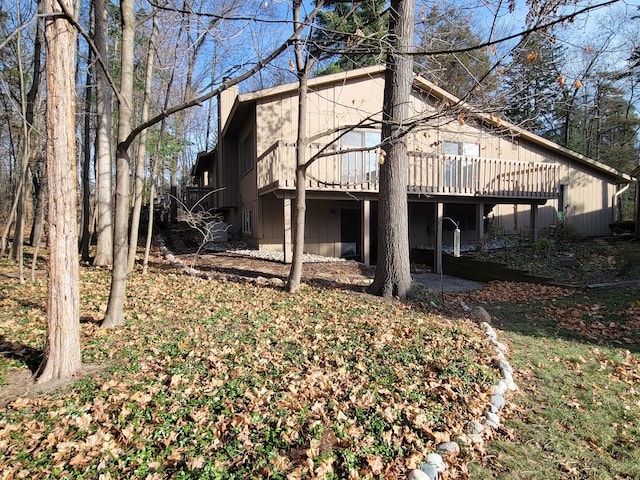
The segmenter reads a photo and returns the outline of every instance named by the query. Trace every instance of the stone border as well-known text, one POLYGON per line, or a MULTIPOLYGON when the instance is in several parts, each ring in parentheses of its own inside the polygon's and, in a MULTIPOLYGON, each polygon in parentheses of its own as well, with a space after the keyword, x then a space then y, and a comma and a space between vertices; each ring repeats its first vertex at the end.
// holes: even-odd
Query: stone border
POLYGON ((460 453, 460 444, 466 447, 481 446, 485 443, 483 433, 500 428, 501 423, 499 413, 505 406, 507 402, 504 395, 508 392, 514 392, 519 389, 513 378, 513 369, 506 359, 507 346, 498 341, 497 334, 490 324, 491 317, 483 307, 470 308, 462 304, 463 309, 468 313, 472 320, 480 325, 493 347, 495 357, 492 362, 494 367, 500 371, 501 379, 491 389, 491 395, 482 419, 478 421, 470 421, 466 426, 466 432, 457 436, 455 441, 439 443, 436 447, 436 453, 430 453, 420 467, 409 472, 407 480, 438 480, 440 474, 448 468, 445 458, 454 457, 460 453))

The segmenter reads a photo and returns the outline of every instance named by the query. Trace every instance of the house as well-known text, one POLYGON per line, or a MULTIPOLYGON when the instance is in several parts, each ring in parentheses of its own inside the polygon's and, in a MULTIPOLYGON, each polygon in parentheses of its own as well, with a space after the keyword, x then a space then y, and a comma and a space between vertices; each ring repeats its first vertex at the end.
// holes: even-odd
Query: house
MULTIPOLYGON (((562 221, 571 223, 583 236, 607 235, 619 187, 634 180, 629 176, 508 123, 493 115, 479 113, 421 77, 415 76, 412 100, 411 132, 406 136, 409 153, 407 184, 410 248, 434 248, 452 244, 454 223, 462 230, 462 243, 474 243, 497 225, 506 231, 532 236, 562 221)), ((377 246, 377 215, 380 127, 384 82, 384 66, 377 66, 309 79, 307 134, 312 140, 307 149, 307 157, 317 156, 307 171, 307 219, 305 229, 305 251, 322 255, 356 259, 367 264, 374 263, 377 246)), ((187 193, 196 199, 213 189, 222 189, 207 197, 207 206, 221 211, 234 232, 256 248, 284 251, 286 260, 291 260, 295 156, 298 105, 297 82, 238 95, 237 86, 224 90, 218 98, 219 132, 216 149, 199 154, 192 171, 199 184, 187 193)))

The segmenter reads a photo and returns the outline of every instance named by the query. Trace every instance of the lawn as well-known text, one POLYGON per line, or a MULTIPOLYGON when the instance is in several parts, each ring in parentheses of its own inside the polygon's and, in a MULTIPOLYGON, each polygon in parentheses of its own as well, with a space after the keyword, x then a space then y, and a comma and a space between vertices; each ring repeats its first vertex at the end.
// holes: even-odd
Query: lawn
POLYGON ((503 434, 489 444, 486 455, 470 465, 471 477, 475 479, 640 479, 640 336, 640 287, 600 290, 575 291, 550 287, 526 287, 496 283, 479 292, 465 296, 465 300, 484 304, 492 313, 501 335, 511 347, 509 357, 516 372, 515 376, 521 389, 509 405, 505 417, 503 434))
POLYGON ((484 431, 487 442, 472 449, 465 446, 440 479, 530 478, 621 479, 640 478, 640 353, 640 291, 639 287, 599 292, 496 282, 477 292, 445 296, 422 293, 409 302, 387 302, 356 291, 308 287, 293 295, 276 288, 243 283, 208 281, 178 273, 157 259, 149 275, 130 275, 126 324, 108 332, 97 326, 106 307, 109 282, 108 271, 82 268, 82 343, 86 372, 77 382, 54 391, 10 396, 17 373, 36 368, 44 339, 46 287, 42 284, 24 286, 4 275, 16 267, 5 261, 0 264, 0 390, 0 478, 386 478, 405 478, 409 469, 417 467, 439 442, 456 439, 471 421, 483 418, 491 387, 500 376, 493 366, 493 348, 480 327, 466 319, 459 302, 484 306, 490 312, 500 340, 510 346, 507 355, 520 391, 510 395, 498 430, 484 431))

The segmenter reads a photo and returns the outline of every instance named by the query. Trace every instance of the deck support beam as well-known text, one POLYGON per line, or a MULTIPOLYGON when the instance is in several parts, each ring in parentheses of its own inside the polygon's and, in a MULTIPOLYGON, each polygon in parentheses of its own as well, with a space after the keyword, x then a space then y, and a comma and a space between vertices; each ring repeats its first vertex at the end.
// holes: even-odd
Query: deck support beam
POLYGON ((370 266, 370 202, 369 198, 365 198, 362 203, 362 218, 361 222, 362 228, 361 236, 362 246, 362 260, 365 266, 370 266))
POLYGON ((437 202, 435 211, 436 219, 436 239, 434 251, 434 267, 435 273, 440 274, 442 273, 442 250, 443 228, 444 208, 444 204, 441 202, 437 202))
POLYGON ((485 203, 481 201, 477 204, 476 209, 476 215, 477 237, 477 241, 481 243, 485 234, 484 223, 484 213, 485 203))
POLYGON ((532 231, 532 237, 531 235, 532 242, 536 242, 538 234, 537 230, 538 230, 538 203, 532 203, 530 210, 530 227, 532 231))

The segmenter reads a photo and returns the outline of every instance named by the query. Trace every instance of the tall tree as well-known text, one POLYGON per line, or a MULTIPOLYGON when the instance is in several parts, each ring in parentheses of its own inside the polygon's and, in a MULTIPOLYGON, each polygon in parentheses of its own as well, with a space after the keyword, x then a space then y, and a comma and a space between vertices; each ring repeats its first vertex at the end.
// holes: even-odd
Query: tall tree
POLYGON ((640 156, 640 150, 638 146, 638 133, 640 129, 640 120, 635 110, 624 97, 622 90, 613 85, 610 77, 614 78, 618 75, 608 75, 603 73, 601 78, 597 81, 594 98, 585 109, 586 123, 584 153, 588 156, 624 172, 631 172, 635 167, 640 156))
POLYGON ((44 0, 46 53, 47 57, 45 69, 47 90, 45 122, 47 135, 46 155, 48 183, 49 267, 45 357, 38 373, 38 382, 42 383, 52 380, 71 377, 81 368, 79 309, 79 266, 77 250, 77 178, 76 151, 74 58, 76 51, 76 30, 65 16, 74 10, 70 0, 44 0))
POLYGON ((102 326, 109 328, 117 326, 124 320, 124 307, 127 271, 128 247, 129 193, 130 158, 126 141, 131 131, 131 123, 133 111, 134 50, 135 35, 134 0, 120 0, 120 7, 122 33, 121 44, 121 67, 120 90, 118 100, 118 145, 116 151, 116 178, 113 265, 110 293, 107 308, 102 326))
POLYGON ((378 208, 378 240, 377 264, 374 280, 368 291, 386 298, 396 297, 404 299, 409 291, 411 284, 408 235, 408 213, 406 175, 408 164, 408 152, 405 135, 406 122, 410 114, 410 98, 413 81, 413 64, 411 55, 413 44, 415 0, 392 0, 390 10, 389 39, 390 45, 387 56, 383 105, 382 148, 385 153, 383 163, 380 167, 380 180, 378 208))
POLYGON ((93 263, 96 266, 107 266, 112 264, 113 252, 113 219, 112 166, 113 166, 111 145, 112 141, 112 92, 105 69, 109 64, 108 35, 108 25, 109 15, 106 0, 93 0, 94 18, 94 29, 93 38, 96 48, 98 57, 103 61, 96 65, 96 125, 95 148, 96 192, 96 251, 93 263))
POLYGON ((385 48, 383 41, 388 29, 388 15, 385 9, 386 0, 362 0, 357 2, 328 2, 327 6, 319 12, 317 25, 313 35, 312 55, 317 58, 330 59, 330 63, 316 73, 320 75, 339 72, 377 64, 384 62, 385 48))
MULTIPOLYGON (((294 26, 294 45, 295 67, 298 80, 298 117, 296 151, 296 183, 295 204, 293 255, 292 263, 288 280, 288 292, 295 292, 299 290, 302 272, 306 211, 306 155, 308 142, 307 127, 308 85, 309 72, 312 64, 302 42, 301 34, 301 27, 303 23, 301 17, 302 0, 293 0, 294 26)), ((318 0, 317 8, 322 6, 323 0, 318 0)))
MULTIPOLYGON (((140 139, 138 151, 136 157, 134 183, 134 205, 131 220, 128 260, 127 270, 130 272, 134 269, 137 249, 139 230, 140 216, 142 208, 143 178, 146 149, 147 136, 148 130, 144 130, 140 135, 140 139)), ((152 30, 148 45, 145 70, 145 83, 141 118, 141 122, 146 122, 149 118, 149 109, 152 93, 152 82, 156 52, 156 39, 158 31, 158 15, 154 14, 152 25, 152 30)))
POLYGON ((499 70, 503 81, 501 92, 505 99, 505 114, 510 121, 537 134, 550 138, 555 134, 558 124, 555 114, 555 107, 561 96, 561 92, 564 83, 570 81, 561 74, 564 53, 554 37, 545 32, 536 32, 522 39, 512 53, 510 61, 499 70))

